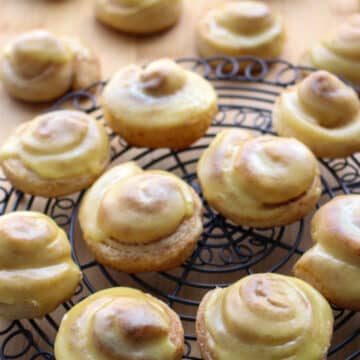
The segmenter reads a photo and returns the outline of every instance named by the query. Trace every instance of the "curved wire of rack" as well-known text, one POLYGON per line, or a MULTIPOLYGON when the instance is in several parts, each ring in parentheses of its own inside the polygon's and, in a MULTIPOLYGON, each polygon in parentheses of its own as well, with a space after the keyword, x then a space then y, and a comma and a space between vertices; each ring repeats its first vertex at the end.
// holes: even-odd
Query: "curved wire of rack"
MULTIPOLYGON (((53 313, 40 320, 38 319, 0 323, 0 359, 55 360, 52 350, 56 332, 62 317, 72 306, 90 294, 102 288, 114 286, 134 286, 150 292, 165 301, 179 313, 185 328, 186 349, 184 359, 200 359, 194 328, 196 309, 205 292, 217 286, 224 287, 245 275, 260 272, 279 272, 288 274, 293 264, 310 245, 308 237, 308 226, 311 214, 301 221, 286 227, 259 229, 236 226, 211 209, 204 199, 204 231, 196 249, 190 258, 179 268, 165 272, 129 275, 114 271, 96 262, 84 246, 79 233, 77 215, 83 192, 67 197, 55 199, 45 199, 26 195, 12 188, 4 178, 0 178, 0 214, 11 211, 34 209, 46 213, 68 231, 74 258, 83 271, 83 280, 72 300, 65 303, 53 313)), ((113 163, 134 160, 145 168, 159 168, 170 171, 182 177, 202 196, 196 174, 196 164, 201 153, 209 144, 219 129, 236 126, 259 134, 272 133, 271 109, 275 99, 284 87, 294 84, 304 72, 314 69, 297 67, 282 59, 264 60, 251 57, 233 58, 220 57, 209 59, 180 59, 178 63, 201 74, 213 83, 219 95, 219 111, 212 126, 204 137, 189 148, 178 151, 167 149, 152 150, 132 147, 108 129, 111 145, 113 163)), ((356 155, 343 159, 319 159, 322 177, 322 196, 318 206, 339 194, 360 193, 360 157, 356 155)), ((360 358, 360 313, 333 307, 335 317, 334 338, 328 355, 330 359, 349 360, 360 358)), ((87 112, 102 121, 102 113, 96 93, 100 92, 106 82, 100 82, 82 91, 70 93, 56 103, 50 110, 68 107, 87 112)))

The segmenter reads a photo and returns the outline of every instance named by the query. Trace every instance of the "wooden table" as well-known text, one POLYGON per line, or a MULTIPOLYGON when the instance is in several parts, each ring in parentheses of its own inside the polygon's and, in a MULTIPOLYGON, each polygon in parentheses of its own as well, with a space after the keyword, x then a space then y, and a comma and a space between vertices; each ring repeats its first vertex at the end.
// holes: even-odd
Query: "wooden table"
MULTIPOLYGON (((166 56, 175 58, 196 55, 195 43, 193 34, 196 23, 208 9, 225 0, 185 0, 185 9, 183 17, 178 25, 166 33, 154 36, 141 38, 126 36, 111 30, 96 21, 93 12, 93 0, 0 0, 0 47, 23 31, 39 28, 45 28, 60 34, 76 35, 93 47, 101 57, 104 78, 108 77, 116 70, 124 65, 131 63, 143 63, 151 59, 166 56)), ((358 10, 357 0, 264 0, 276 10, 282 14, 285 20, 288 36, 283 56, 292 61, 296 61, 302 52, 307 48, 319 37, 343 19, 347 15, 358 10)), ((0 143, 17 124, 28 120, 48 105, 37 106, 25 104, 11 99, 0 85, 0 102, 1 120, 0 143)))
MULTIPOLYGON (((103 71, 103 78, 107 78, 116 70, 124 65, 132 63, 142 63, 164 56, 175 58, 191 56, 196 56, 196 51, 194 37, 194 28, 197 22, 208 9, 225 0, 184 0, 185 6, 183 17, 177 26, 165 33, 154 36, 141 38, 126 36, 106 28, 95 20, 93 12, 93 0, 0 0, 0 47, 23 31, 39 28, 45 28, 60 34, 76 35, 93 47, 98 53, 101 59, 103 71)), ((283 57, 291 61, 296 62, 300 55, 318 38, 344 19, 348 15, 360 10, 357 0, 264 0, 284 16, 287 30, 287 40, 283 57)), ((35 115, 50 105, 30 105, 19 102, 10 98, 0 85, 0 105, 1 119, 0 144, 16 125, 31 119, 35 115)), ((342 356, 331 359, 343 360, 342 356)), ((358 349, 359 345, 354 344, 354 349, 358 349)))

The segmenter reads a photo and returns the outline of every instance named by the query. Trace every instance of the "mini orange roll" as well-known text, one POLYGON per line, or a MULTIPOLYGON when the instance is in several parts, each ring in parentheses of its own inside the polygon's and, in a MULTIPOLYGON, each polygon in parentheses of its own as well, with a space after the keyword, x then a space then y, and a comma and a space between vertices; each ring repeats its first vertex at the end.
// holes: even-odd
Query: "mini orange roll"
POLYGON ((225 56, 243 56, 248 55, 263 58, 269 58, 278 57, 282 51, 285 38, 285 32, 281 16, 273 14, 268 5, 262 2, 254 1, 231 1, 220 5, 207 13, 200 21, 197 27, 197 45, 199 53, 202 57, 225 56))
POLYGON ((72 297, 81 279, 81 272, 72 259, 69 241, 64 231, 49 217, 41 213, 26 211, 19 211, 4 215, 0 217, 0 317, 10 320, 38 318, 44 316, 56 309, 59 305, 72 297))
POLYGON ((277 98, 273 112, 273 124, 279 135, 296 138, 305 144, 319 157, 346 157, 360 151, 360 103, 355 91, 329 72, 323 71, 315 71, 298 84, 287 89, 277 98))
POLYGON ((196 324, 197 337, 203 360, 247 360, 251 359, 272 360, 290 359, 299 360, 322 360, 326 358, 326 354, 330 344, 333 328, 333 314, 330 306, 320 293, 302 280, 278 274, 265 273, 247 276, 225 289, 218 288, 207 293, 201 302, 197 315, 196 324))
POLYGON ((95 4, 95 13, 98 20, 104 24, 114 29, 132 34, 145 35, 165 30, 176 24, 182 13, 182 0, 97 0, 95 4))
POLYGON ((177 267, 189 257, 195 248, 202 231, 202 205, 200 199, 193 189, 178 177, 165 171, 157 170, 143 170, 133 162, 129 162, 117 166, 106 172, 87 192, 82 202, 79 215, 80 224, 86 243, 99 262, 124 272, 134 273, 149 271, 158 271, 177 267))
POLYGON ((57 360, 111 360, 115 359, 122 360, 181 360, 184 350, 184 331, 178 315, 164 303, 150 295, 134 289, 122 287, 118 287, 97 292, 73 307, 63 318, 55 342, 55 355, 57 360))
POLYGON ((60 110, 41 115, 30 121, 21 125, 13 132, 0 149, 0 163, 6 176, 13 186, 22 191, 34 195, 48 197, 56 197, 70 194, 81 190, 92 184, 100 175, 104 171, 110 160, 110 149, 108 137, 103 125, 87 114, 78 111, 60 110))
POLYGON ((315 245, 302 256, 295 265, 294 272, 296 276, 303 279, 311 284, 316 288, 332 303, 340 307, 360 311, 360 287, 359 283, 360 267, 360 195, 345 195, 336 197, 319 209, 313 217, 311 225, 311 235, 315 245))
POLYGON ((316 205, 321 193, 319 170, 316 159, 309 149, 297 140, 288 138, 281 138, 269 135, 254 137, 250 133, 240 129, 229 129, 220 132, 201 156, 197 172, 204 196, 208 202, 213 208, 236 224, 257 227, 271 227, 289 224, 302 218, 316 205))
POLYGON ((45 30, 34 30, 22 34, 12 42, 6 45, 0 64, 0 73, 1 79, 6 90, 13 96, 18 99, 30 102, 44 102, 53 100, 60 97, 71 89, 77 90, 82 89, 92 84, 101 79, 100 68, 100 64, 96 55, 86 46, 77 39, 68 37, 59 37, 45 30))
POLYGON ((112 129, 130 144, 141 147, 158 148, 186 148, 205 134, 217 112, 217 95, 211 84, 196 73, 184 69, 173 61, 168 59, 163 59, 152 62, 145 69, 134 65, 128 66, 117 72, 105 88, 102 97, 102 102, 105 118, 112 129))
POLYGON ((331 72, 348 80, 354 84, 359 85, 360 81, 360 14, 354 14, 334 30, 327 35, 321 40, 314 44, 314 46, 306 53, 301 61, 310 66, 331 72))

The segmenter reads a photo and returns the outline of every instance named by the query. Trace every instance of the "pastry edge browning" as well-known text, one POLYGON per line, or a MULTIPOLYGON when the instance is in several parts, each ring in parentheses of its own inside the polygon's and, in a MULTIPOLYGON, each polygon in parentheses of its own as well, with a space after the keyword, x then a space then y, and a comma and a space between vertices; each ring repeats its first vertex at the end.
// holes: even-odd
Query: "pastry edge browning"
POLYGON ((178 360, 182 359, 185 350, 184 339, 184 332, 181 321, 178 315, 175 311, 165 304, 163 307, 168 315, 169 316, 171 329, 170 330, 170 340, 174 345, 176 348, 176 353, 174 357, 174 360, 178 360))
POLYGON ((211 351, 208 346, 206 338, 208 333, 205 326, 205 316, 206 306, 213 294, 218 291, 221 291, 221 289, 215 289, 208 292, 201 301, 197 312, 196 319, 196 330, 197 340, 203 360, 218 360, 211 351))
POLYGON ((59 179, 55 180, 51 179, 46 179, 39 176, 33 171, 28 168, 18 159, 13 158, 6 160, 2 163, 2 168, 5 175, 12 185, 17 189, 25 193, 36 196, 49 197, 58 197, 68 195, 84 189, 90 186, 102 173, 106 168, 110 159, 106 158, 102 163, 102 171, 97 174, 86 174, 82 176, 59 179))

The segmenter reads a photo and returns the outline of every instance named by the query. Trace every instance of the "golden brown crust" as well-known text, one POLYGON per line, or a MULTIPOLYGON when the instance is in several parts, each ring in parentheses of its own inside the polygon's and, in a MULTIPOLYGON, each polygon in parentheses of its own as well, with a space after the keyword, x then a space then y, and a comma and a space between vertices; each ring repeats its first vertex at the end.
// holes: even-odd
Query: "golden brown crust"
POLYGON ((333 75, 325 71, 318 71, 311 74, 298 84, 286 90, 277 98, 273 112, 273 124, 279 135, 296 138, 305 144, 319 157, 346 157, 360 150, 360 103, 354 90, 333 75))
POLYGON ((233 129, 220 132, 210 146, 202 155, 198 165, 198 174, 205 198, 213 208, 235 223, 248 226, 265 227, 279 226, 291 223, 303 217, 314 207, 320 196, 321 190, 318 165, 315 158, 307 148, 296 140, 265 136, 254 138, 248 132, 238 129, 233 129))
POLYGON ((356 311, 360 311, 360 287, 357 280, 360 273, 360 247, 359 232, 360 195, 337 196, 317 211, 313 218, 311 226, 311 235, 316 244, 302 256, 295 265, 294 270, 295 275, 307 281, 320 291, 330 302, 340 307, 351 309, 356 311))
POLYGON ((142 171, 133 163, 125 163, 110 170, 101 177, 87 193, 81 205, 79 216, 80 223, 86 243, 99 262, 119 270, 131 273, 150 271, 159 271, 174 268, 184 262, 192 253, 202 232, 202 206, 201 201, 195 191, 179 179, 165 172, 155 171, 142 171), (158 185, 158 189, 162 189, 168 181, 171 186, 163 193, 154 190, 154 186, 162 181, 166 181, 162 186, 158 185), (185 194, 187 205, 182 200, 178 200, 178 194, 185 194), (136 191, 122 190, 122 186, 128 186, 136 191), (183 206, 190 206, 190 211, 187 216, 183 206), (137 219, 143 219, 141 226, 137 219), (155 176, 155 183, 150 179, 155 176), (120 187, 120 192, 115 188, 120 187))
POLYGON ((203 360, 240 359, 260 358, 265 359, 274 359, 293 358, 299 360, 313 360, 326 359, 326 352, 329 347, 332 333, 333 317, 330 306, 320 294, 310 286, 293 278, 275 274, 257 274, 246 277, 226 289, 216 289, 207 293, 201 301, 196 318, 196 329, 197 339, 203 360))
POLYGON ((264 3, 256 1, 249 1, 235 2, 233 1, 222 5, 210 11, 199 23, 197 29, 197 44, 199 53, 203 57, 210 57, 222 55, 231 56, 240 56, 249 55, 264 58, 273 58, 279 56, 282 51, 283 45, 285 38, 285 33, 280 16, 272 14, 270 8, 264 3))
POLYGON ((145 69, 135 66, 129 66, 119 71, 104 89, 102 100, 105 118, 112 129, 126 140, 129 144, 141 147, 160 148, 164 147, 175 148, 185 148, 200 138, 205 133, 217 111, 217 96, 215 91, 207 81, 194 73, 183 69, 172 61, 167 59, 162 59, 149 64, 145 69))
POLYGON ((77 359, 85 354, 93 359, 111 360, 115 358, 121 360, 180 360, 184 351, 184 331, 178 315, 164 303, 148 294, 142 293, 141 291, 129 288, 113 288, 111 289, 103 290, 89 297, 71 309, 62 322, 55 343, 55 353, 58 360, 64 359, 68 360, 77 359))
POLYGON ((42 30, 35 30, 22 34, 11 43, 6 46, 0 65, 1 78, 4 85, 8 92, 13 96, 21 100, 31 102, 44 102, 53 100, 61 96, 70 89, 78 90, 88 86, 101 79, 99 59, 92 51, 75 38, 65 38, 58 37, 49 32, 42 30))
POLYGON ((58 197, 79 191, 91 185, 105 169, 108 164, 110 156, 109 142, 104 127, 93 118, 81 112, 62 110, 42 115, 29 122, 24 124, 17 128, 0 150, 0 159, 3 170, 6 176, 15 188, 29 194, 47 197, 58 197))
POLYGON ((138 35, 145 35, 163 31, 175 25, 180 17, 182 10, 182 0, 141 0, 130 3, 125 0, 119 0, 116 2, 109 0, 96 0, 95 13, 98 20, 107 26, 126 33, 138 35))
POLYGON ((72 297, 81 279, 81 272, 71 259, 71 249, 65 232, 56 225, 50 218, 43 214, 34 212, 14 212, 0 217, 0 241, 1 245, 0 256, 0 265, 2 270, 0 274, 0 317, 10 320, 41 317, 49 313, 62 303, 72 297))

